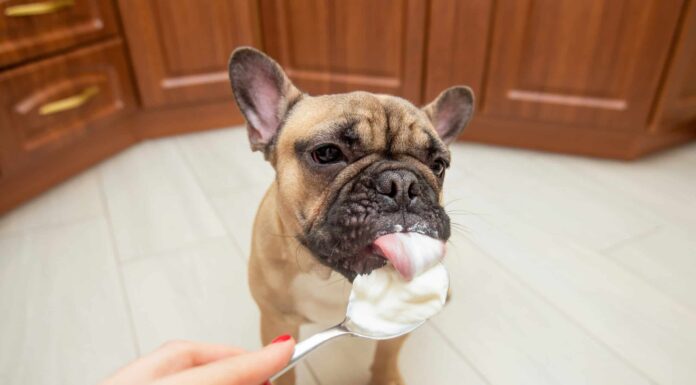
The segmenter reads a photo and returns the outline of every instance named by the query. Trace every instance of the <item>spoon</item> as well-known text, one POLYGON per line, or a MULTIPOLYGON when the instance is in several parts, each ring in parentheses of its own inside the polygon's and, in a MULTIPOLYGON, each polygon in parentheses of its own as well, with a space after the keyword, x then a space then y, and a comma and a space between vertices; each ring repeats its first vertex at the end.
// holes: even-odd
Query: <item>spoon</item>
POLYGON ((399 331, 394 331, 390 334, 381 333, 377 331, 369 331, 361 329, 347 316, 340 324, 318 333, 296 344, 293 354, 287 366, 270 378, 271 382, 275 380, 298 364, 301 359, 320 346, 329 341, 342 336, 349 336, 365 338, 375 340, 383 340, 395 338, 411 332, 425 323, 425 320, 416 323, 405 325, 399 331))

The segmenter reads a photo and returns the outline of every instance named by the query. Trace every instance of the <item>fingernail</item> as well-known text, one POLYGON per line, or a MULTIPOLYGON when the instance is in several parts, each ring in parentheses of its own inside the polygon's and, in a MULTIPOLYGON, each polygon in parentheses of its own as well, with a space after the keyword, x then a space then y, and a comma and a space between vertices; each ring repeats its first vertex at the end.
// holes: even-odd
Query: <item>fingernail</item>
POLYGON ((275 338, 271 343, 278 343, 287 341, 291 339, 292 338, 291 335, 287 334, 285 334, 275 338))
POLYGON ((268 380, 266 381, 261 385, 272 385, 270 381, 268 380))

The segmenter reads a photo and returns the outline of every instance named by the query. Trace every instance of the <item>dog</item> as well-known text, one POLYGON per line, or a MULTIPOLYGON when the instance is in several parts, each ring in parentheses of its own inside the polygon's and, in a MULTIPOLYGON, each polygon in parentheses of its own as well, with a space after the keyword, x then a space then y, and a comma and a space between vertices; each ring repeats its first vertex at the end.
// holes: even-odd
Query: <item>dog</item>
MULTIPOLYGON (((445 90, 431 103, 421 109, 399 97, 357 91, 343 94, 311 96, 295 87, 278 63, 260 51, 245 46, 232 52, 228 68, 234 98, 246 121, 248 137, 252 150, 261 152, 275 170, 275 178, 263 197, 254 222, 248 273, 251 293, 260 310, 262 342, 267 345, 276 336, 288 333, 298 338, 300 324, 311 322, 333 326, 344 318, 351 283, 358 274, 366 274, 385 265, 386 260, 374 252, 371 244, 378 236, 399 231, 413 231, 444 241, 450 237, 450 220, 441 204, 445 172, 450 164, 449 145, 469 122, 474 112, 474 94, 467 86, 456 86, 445 90)), ((378 342, 371 370, 371 385, 400 385, 404 383, 398 369, 398 353, 404 341, 405 337, 378 342)), ((286 385, 295 383, 294 373, 288 372, 277 383, 286 385)))

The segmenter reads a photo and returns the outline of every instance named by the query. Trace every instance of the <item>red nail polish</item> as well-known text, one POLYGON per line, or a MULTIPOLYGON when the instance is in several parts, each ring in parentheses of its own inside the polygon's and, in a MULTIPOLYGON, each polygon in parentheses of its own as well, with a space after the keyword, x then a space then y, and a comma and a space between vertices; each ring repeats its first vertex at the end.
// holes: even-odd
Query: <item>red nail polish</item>
POLYGON ((268 379, 267 381, 266 381, 261 385, 272 385, 268 379))
POLYGON ((291 339, 292 338, 291 335, 287 334, 285 334, 275 338, 271 343, 278 343, 287 341, 291 339))

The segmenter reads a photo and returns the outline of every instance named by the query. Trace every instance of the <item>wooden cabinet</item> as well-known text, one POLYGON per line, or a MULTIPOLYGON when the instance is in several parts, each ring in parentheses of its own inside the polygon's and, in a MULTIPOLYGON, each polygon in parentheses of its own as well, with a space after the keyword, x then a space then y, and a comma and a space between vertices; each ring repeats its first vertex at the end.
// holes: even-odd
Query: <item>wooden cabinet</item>
POLYGON ((477 93, 477 114, 462 136, 467 140, 580 154, 629 159, 694 137, 696 126, 694 104, 688 84, 694 80, 694 46, 693 0, 519 0, 475 1, 432 0, 426 76, 426 97, 431 98, 447 84, 470 83, 477 93), (656 134, 676 125, 687 130, 674 130, 664 135, 656 134), (677 118, 667 124, 668 117, 677 118))
POLYGON ((680 12, 682 1, 648 0, 500 0, 493 19, 494 28, 490 48, 490 66, 483 113, 496 117, 611 130, 639 130, 645 125, 672 39, 680 12))
POLYGON ((302 90, 314 94, 336 93, 359 90, 400 95, 417 103, 421 103, 422 72, 427 11, 427 3, 423 0, 353 0, 349 1, 313 0, 261 0, 261 14, 263 22, 263 48, 281 64, 292 79, 302 90))
POLYGON ((135 102, 127 70, 127 65, 120 41, 111 41, 79 50, 73 53, 19 68, 0 75, 0 122, 2 126, 2 163, 7 165, 4 171, 8 175, 61 149, 71 146, 121 116, 135 109, 135 102))
POLYGON ((0 67, 5 66, 88 42, 115 35, 117 31, 117 25, 112 2, 107 0, 7 0, 0 2, 0 67))
POLYGON ((483 91, 483 81, 488 51, 488 35, 490 31, 494 0, 465 1, 455 0, 432 0, 430 8, 429 28, 427 45, 426 66, 424 92, 424 102, 435 99, 443 90, 453 85, 461 84, 471 86, 477 98, 478 109, 480 110, 483 91))
POLYGON ((475 89, 478 110, 462 137, 466 140, 586 155, 631 159, 696 137, 696 0, 0 0, 0 212, 139 139, 239 124, 244 121, 232 101, 226 63, 232 50, 241 45, 256 46, 276 59, 301 89, 313 95, 361 90, 398 95, 422 105, 452 85, 465 84, 475 89))
POLYGON ((119 0, 126 34, 143 105, 149 107, 175 106, 190 103, 202 103, 218 100, 230 101, 232 97, 227 74, 227 61, 232 50, 239 45, 259 46, 259 23, 256 3, 248 0, 176 0, 119 0))
POLYGON ((684 129, 684 126, 696 121, 696 1, 690 1, 683 13, 683 21, 680 26, 679 32, 675 40, 673 56, 667 69, 663 86, 663 95, 658 101, 655 116, 651 123, 651 132, 666 132, 684 129))
POLYGON ((134 143, 136 136, 121 123, 138 108, 123 41, 120 37, 115 5, 111 0, 0 0, 0 213, 10 208, 102 159, 134 143))

